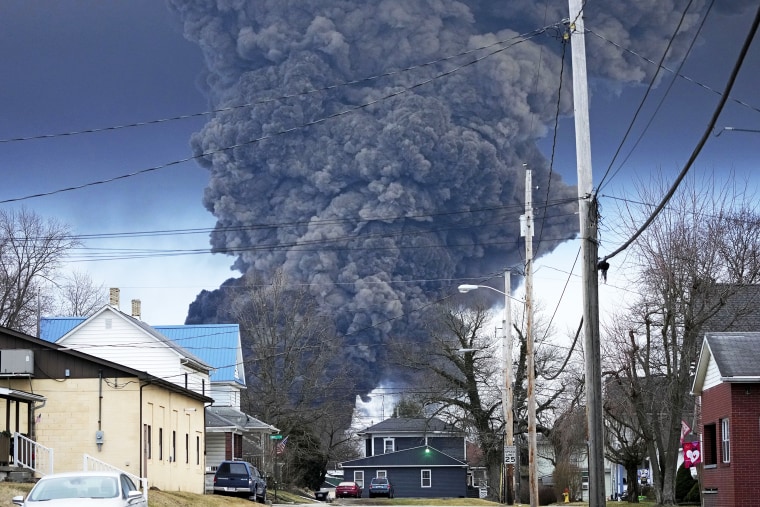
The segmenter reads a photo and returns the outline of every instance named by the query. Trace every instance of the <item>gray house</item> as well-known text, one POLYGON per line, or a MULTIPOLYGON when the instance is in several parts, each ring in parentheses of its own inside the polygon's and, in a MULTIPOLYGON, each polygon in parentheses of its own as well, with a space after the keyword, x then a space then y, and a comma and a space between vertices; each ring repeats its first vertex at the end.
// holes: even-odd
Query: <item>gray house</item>
POLYGON ((371 479, 375 477, 387 477, 393 485, 397 497, 466 497, 468 465, 466 461, 465 434, 439 419, 409 418, 390 418, 357 433, 365 442, 365 458, 343 462, 344 480, 357 482, 363 487, 365 497, 371 479))

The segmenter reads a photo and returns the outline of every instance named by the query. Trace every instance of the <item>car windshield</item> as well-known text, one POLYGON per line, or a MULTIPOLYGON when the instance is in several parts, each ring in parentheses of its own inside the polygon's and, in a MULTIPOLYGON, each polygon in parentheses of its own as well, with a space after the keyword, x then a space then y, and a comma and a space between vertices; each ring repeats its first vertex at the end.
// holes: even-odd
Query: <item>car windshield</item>
POLYGON ((30 493, 29 500, 36 501, 43 501, 60 499, 79 498, 113 498, 118 496, 118 485, 115 477, 97 476, 74 476, 70 477, 53 477, 39 481, 30 493))

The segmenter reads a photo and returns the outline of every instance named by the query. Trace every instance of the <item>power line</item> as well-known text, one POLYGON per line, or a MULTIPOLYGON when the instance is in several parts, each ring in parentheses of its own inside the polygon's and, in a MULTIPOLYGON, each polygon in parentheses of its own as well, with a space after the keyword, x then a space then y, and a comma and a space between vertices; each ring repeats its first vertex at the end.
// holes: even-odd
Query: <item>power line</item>
POLYGON ((345 81, 319 88, 310 89, 302 92, 280 95, 275 97, 212 110, 125 124, 56 133, 0 139, 0 144, 65 137, 119 130, 152 125, 212 115, 265 104, 293 99, 324 92, 348 86, 358 85, 383 78, 396 76, 412 71, 431 66, 504 44, 517 38, 532 37, 549 30, 554 24, 482 46, 420 64, 416 64, 403 68, 353 80, 345 81))
MULTIPOLYGON (((628 138, 638 117, 641 112, 646 101, 653 89, 665 59, 682 25, 693 0, 689 0, 681 15, 678 25, 675 28, 661 56, 659 61, 656 65, 656 69, 638 106, 628 126, 624 135, 619 144, 607 169, 603 175, 597 188, 601 188, 610 172, 614 163, 621 151, 623 146, 628 138)), ((650 119, 649 125, 656 114, 659 110, 659 105, 650 119)), ((688 55, 688 52, 684 57, 678 70, 680 70, 688 55)), ((697 33, 692 41, 692 45, 696 37, 697 33)), ((641 135, 646 131, 646 127, 641 135)))
POLYGON ((463 69, 473 65, 544 33, 549 27, 531 31, 527 37, 517 36, 509 40, 520 39, 505 47, 494 50, 482 56, 479 56, 468 62, 407 87, 402 87, 399 91, 391 92, 372 100, 337 112, 320 118, 302 123, 293 127, 266 134, 250 140, 237 143, 233 145, 206 151, 202 153, 109 178, 90 182, 50 191, 37 193, 15 198, 0 200, 0 204, 16 202, 68 192, 130 178, 157 171, 216 154, 255 144, 326 122, 355 112, 397 97, 423 86, 456 73, 463 69))
POLYGON ((727 101, 757 31, 760 20, 760 8, 759 8, 732 71, 720 100, 702 136, 689 159, 668 191, 652 213, 632 236, 630 239, 613 252, 602 258, 602 262, 608 260, 629 247, 652 223, 672 197, 680 184, 683 180, 707 141, 727 101))
MULTIPOLYGON (((623 51, 654 65, 657 65, 657 63, 635 51, 624 47, 620 44, 600 34, 595 32, 591 29, 587 28, 586 33, 590 34, 614 46, 623 51)), ((706 90, 719 96, 722 96, 722 92, 713 88, 708 85, 689 76, 679 73, 675 70, 665 65, 661 65, 662 69, 674 74, 681 78, 694 84, 706 90)), ((752 105, 742 100, 731 97, 728 99, 733 102, 756 112, 760 112, 760 107, 752 105)))

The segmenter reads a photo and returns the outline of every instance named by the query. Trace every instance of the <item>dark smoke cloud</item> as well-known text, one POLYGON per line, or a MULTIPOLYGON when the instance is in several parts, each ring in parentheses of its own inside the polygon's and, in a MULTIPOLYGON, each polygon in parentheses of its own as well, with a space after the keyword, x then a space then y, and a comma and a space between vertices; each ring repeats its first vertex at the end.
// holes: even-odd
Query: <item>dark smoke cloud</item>
MULTIPOLYGON (((219 220, 211 242, 216 251, 250 247, 236 255, 235 268, 266 275, 281 267, 294 283, 307 283, 335 316, 338 326, 355 344, 372 345, 391 335, 408 335, 414 327, 409 318, 394 320, 434 301, 456 284, 447 280, 493 273, 521 261, 518 218, 524 202, 524 163, 532 167, 543 253, 577 233, 576 190, 555 173, 549 182, 548 163, 535 144, 555 121, 561 45, 553 32, 519 44, 452 74, 392 98, 315 125, 206 157, 201 163, 211 172, 203 203, 219 220), (277 227, 247 228, 256 224, 273 224, 277 227), (547 195, 551 205, 542 208, 547 195)), ((221 108, 314 90, 423 63, 510 38, 567 17, 566 1, 546 7, 531 1, 382 0, 369 2, 340 0, 170 0, 183 22, 186 36, 203 49, 208 69, 205 84, 213 107, 221 108)), ((219 113, 191 141, 196 154, 236 145, 296 127, 381 98, 473 60, 471 55, 384 78, 219 113)), ((587 26, 656 57, 664 47, 682 8, 677 1, 652 0, 648 2, 596 2, 586 19, 587 26)), ((589 45, 589 71, 613 80, 641 81, 653 70, 609 47, 589 45)), ((372 389, 382 373, 381 347, 355 347, 357 364, 369 372, 360 388, 372 389)), ((571 113, 569 72, 560 105, 562 115, 571 113)))

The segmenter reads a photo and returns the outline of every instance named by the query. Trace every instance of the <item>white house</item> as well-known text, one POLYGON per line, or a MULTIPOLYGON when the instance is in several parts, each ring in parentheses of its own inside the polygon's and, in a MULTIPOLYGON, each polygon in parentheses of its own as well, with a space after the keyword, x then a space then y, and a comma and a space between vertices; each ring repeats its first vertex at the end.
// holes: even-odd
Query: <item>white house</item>
POLYGON ((42 318, 40 324, 40 338, 146 372, 214 399, 213 404, 206 407, 205 464, 207 473, 213 473, 220 462, 227 459, 246 459, 257 464, 262 471, 269 471, 271 444, 268 437, 279 430, 243 412, 240 407, 241 391, 246 388, 245 373, 238 324, 173 325, 151 326, 141 321, 139 301, 132 301, 132 315, 126 315, 118 309, 118 299, 112 299, 111 304, 105 306, 89 318, 79 317, 42 318), (255 449, 252 454, 243 455, 243 440, 255 449))

